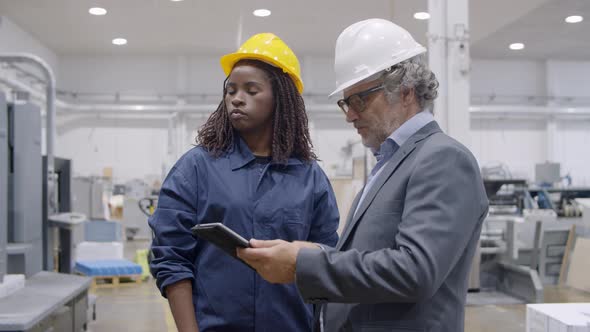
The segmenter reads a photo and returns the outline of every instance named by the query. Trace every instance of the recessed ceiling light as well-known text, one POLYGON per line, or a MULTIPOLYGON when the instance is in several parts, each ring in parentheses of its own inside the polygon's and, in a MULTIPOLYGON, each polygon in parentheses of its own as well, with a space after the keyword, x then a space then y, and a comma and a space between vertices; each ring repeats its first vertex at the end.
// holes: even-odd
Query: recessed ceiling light
POLYGON ((417 12, 414 14, 414 18, 418 20, 428 20, 430 18, 430 14, 426 12, 417 12))
POLYGON ((565 18, 565 22, 570 23, 578 23, 583 21, 583 17, 578 15, 573 15, 565 18))
POLYGON ((89 12, 90 14, 99 16, 106 15, 107 11, 106 9, 99 7, 93 7, 89 9, 89 12))
POLYGON ((127 40, 123 38, 116 38, 112 40, 112 43, 115 45, 122 46, 120 45, 125 45, 127 44, 127 40))
POLYGON ((509 45, 509 48, 512 50, 521 50, 525 48, 525 45, 522 43, 513 43, 509 45))
POLYGON ((271 15, 271 11, 267 9, 258 9, 253 11, 253 15, 257 16, 258 17, 266 17, 271 15))
POLYGON ((184 0, 170 0, 173 2, 179 2, 184 0))

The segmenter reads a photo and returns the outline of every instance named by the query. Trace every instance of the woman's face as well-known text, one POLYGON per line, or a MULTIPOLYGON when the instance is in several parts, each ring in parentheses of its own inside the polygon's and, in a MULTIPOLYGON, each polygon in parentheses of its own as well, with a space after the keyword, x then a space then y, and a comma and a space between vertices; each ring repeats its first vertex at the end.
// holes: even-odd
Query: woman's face
POLYGON ((272 130, 272 123, 274 103, 273 98, 272 85, 265 71, 252 65, 244 64, 238 64, 233 69, 227 81, 226 86, 225 105, 232 125, 239 133, 255 133, 267 130, 272 130))

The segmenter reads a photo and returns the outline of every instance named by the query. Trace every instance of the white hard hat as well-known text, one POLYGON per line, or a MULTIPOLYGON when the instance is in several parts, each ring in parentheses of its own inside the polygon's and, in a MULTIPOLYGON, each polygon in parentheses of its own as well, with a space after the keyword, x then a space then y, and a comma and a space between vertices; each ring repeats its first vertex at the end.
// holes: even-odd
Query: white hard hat
POLYGON ((412 36, 406 30, 387 20, 381 19, 368 19, 351 25, 344 30, 337 39, 335 51, 335 62, 334 66, 336 77, 336 90, 330 94, 330 97, 377 73, 403 61, 425 52, 425 48, 414 40, 412 36))

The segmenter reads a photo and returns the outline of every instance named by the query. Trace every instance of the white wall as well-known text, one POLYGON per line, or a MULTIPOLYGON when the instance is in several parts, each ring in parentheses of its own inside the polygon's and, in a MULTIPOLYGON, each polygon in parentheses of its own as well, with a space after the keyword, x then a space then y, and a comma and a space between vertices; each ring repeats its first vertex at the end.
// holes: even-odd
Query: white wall
POLYGON ((502 163, 509 167, 513 177, 533 179, 534 169, 534 164, 545 161, 546 159, 546 150, 543 144, 545 140, 545 132, 546 126, 544 121, 520 121, 516 122, 508 119, 502 120, 488 120, 475 119, 471 121, 471 148, 481 167, 502 163))
POLYGON ((61 126, 58 134, 55 155, 73 160, 73 169, 74 175, 102 175, 104 167, 114 167, 114 177, 123 181, 150 176, 159 176, 163 173, 162 169, 166 166, 166 161, 168 142, 167 120, 141 120, 137 119, 129 120, 112 120, 96 118, 92 119, 70 119, 61 126))
POLYGON ((476 59, 472 61, 471 84, 471 94, 474 96, 486 96, 490 95, 507 96, 543 96, 546 92, 546 70, 544 61, 510 61, 478 60, 476 59))
MULTIPOLYGON (((60 80, 57 85, 64 90, 82 92, 136 94, 179 94, 186 93, 214 95, 218 100, 221 95, 223 81, 225 76, 219 64, 219 57, 203 56, 102 56, 98 57, 88 56, 61 56, 60 61, 60 80)), ((301 57, 302 75, 305 83, 305 93, 326 95, 333 90, 332 58, 320 57, 301 57)))
POLYGON ((569 173, 573 178, 573 182, 578 185, 590 186, 590 148, 588 145, 590 141, 590 119, 583 121, 558 121, 557 126, 556 145, 560 148, 555 150, 555 161, 561 162, 561 171, 562 175, 569 173))
MULTIPOLYGON (((60 86, 65 89, 109 93, 118 92, 130 94, 181 93, 185 92, 211 94, 211 100, 218 101, 223 77, 216 58, 188 56, 163 57, 92 57, 69 56, 60 58, 60 86)), ((150 128, 142 130, 136 124, 128 128, 119 122, 116 128, 95 128, 88 126, 58 136, 58 150, 77 159, 93 159, 100 156, 99 165, 113 165, 118 176, 138 176, 146 172, 155 172, 166 163, 167 123, 161 122, 158 129, 150 128), (116 150, 106 153, 112 145, 110 134, 120 138, 127 130, 148 143, 153 135, 162 139, 153 151, 160 151, 159 157, 152 152, 149 162, 142 162, 135 172, 126 172, 128 160, 145 160, 146 156, 127 159, 119 151, 136 151, 136 141, 118 141, 116 150), (86 151, 81 155, 76 144, 83 137, 93 137, 92 142, 101 152, 86 151)), ((472 95, 477 96, 526 96, 565 95, 590 97, 590 93, 583 88, 589 85, 590 62, 515 61, 473 60, 472 95)), ((534 165, 549 159, 547 125, 545 120, 491 120, 471 119, 472 149, 482 166, 497 161, 505 163, 512 171, 513 175, 530 179, 534 179, 534 165)), ((585 151, 584 140, 590 131, 590 122, 563 121, 558 123, 553 144, 557 147, 554 161, 563 162, 563 173, 570 172, 576 185, 590 185, 590 176, 584 165, 590 164, 590 153, 579 153, 585 151)), ((324 168, 329 175, 335 175, 337 167, 342 167, 344 159, 342 149, 348 142, 359 140, 355 132, 340 116, 326 118, 310 114, 310 120, 315 148, 324 168)), ((314 95, 325 95, 331 91, 333 79, 330 58, 308 57, 302 59, 303 74, 306 78, 306 93, 314 95)), ((80 173, 88 174, 101 171, 97 164, 87 160, 76 163, 80 173)), ((188 122, 185 149, 189 149, 201 121, 188 122)), ((359 145, 354 151, 355 156, 363 153, 359 145)), ((320 102, 334 102, 324 98, 320 102)), ((314 102, 307 98, 308 106, 314 102)), ((135 156, 135 152, 130 152, 129 156, 135 156)), ((511 100, 525 101, 525 98, 511 100)))
POLYGON ((360 137, 352 126, 346 123, 343 116, 332 119, 312 119, 313 127, 312 136, 315 152, 320 160, 320 164, 329 177, 347 174, 352 175, 352 158, 363 155, 364 151, 360 142, 360 137), (343 148, 351 143, 354 143, 350 156, 344 153, 343 148))
POLYGON ((58 56, 51 50, 30 34, 19 27, 7 18, 3 16, 0 16, 0 53, 8 52, 12 53, 17 52, 31 53, 45 60, 55 73, 58 71, 58 56))
POLYGON ((590 92, 588 88, 590 83, 590 61, 583 62, 581 61, 560 61, 552 60, 547 62, 548 91, 551 95, 560 96, 582 97, 586 99, 590 98, 590 92))
MULTIPOLYGON (((471 119, 472 149, 482 166, 495 161, 503 161, 512 171, 513 175, 534 180, 534 164, 548 161, 561 162, 562 175, 571 173, 574 185, 590 185, 590 169, 586 165, 590 165, 590 149, 586 146, 590 135, 590 120, 516 120, 512 119, 480 120, 471 119), (548 130, 548 121, 556 121, 555 132, 552 137, 548 130), (550 147, 554 147, 552 153, 550 147)), ((563 97, 574 97, 566 103, 580 107, 590 107, 590 67, 590 61, 513 61, 475 60, 473 64, 472 91, 474 95, 535 96, 544 96, 555 97, 544 104, 550 108, 557 107, 564 102, 563 97)))
POLYGON ((220 94, 224 75, 217 59, 210 57, 186 56, 104 56, 100 57, 78 56, 61 56, 60 61, 60 80, 58 85, 62 90, 91 93, 113 93, 150 95, 157 94, 178 94, 189 93, 220 94))
MULTIPOLYGON (((208 95, 207 103, 215 103, 219 101, 224 76, 219 66, 218 57, 189 55, 167 56, 63 56, 59 57, 32 36, 4 17, 0 29, 0 52, 31 52, 44 58, 56 71, 59 89, 80 92, 130 95, 185 94, 208 95)), ((58 133, 56 153, 60 156, 74 159, 74 172, 85 175, 101 174, 103 167, 114 166, 116 177, 126 180, 151 174, 159 174, 183 151, 189 148, 198 127, 204 119, 187 121, 184 134, 170 136, 167 119, 153 120, 145 119, 117 121, 94 117, 72 120, 59 116, 60 129, 58 133), (176 145, 176 151, 170 151, 171 141, 176 145)), ((586 121, 558 121, 551 143, 546 121, 492 120, 472 119, 470 123, 474 153, 482 165, 501 160, 511 168, 515 176, 533 178, 534 164, 552 157, 563 164, 562 171, 571 173, 576 184, 590 185, 590 173, 584 165, 590 164, 590 154, 584 144, 590 131, 590 123, 586 121), (549 153, 548 144, 555 146, 555 152, 549 153)), ((527 101, 525 96, 576 96, 578 104, 590 106, 590 62, 476 60, 472 61, 471 92, 478 104, 491 102, 486 96, 498 96, 494 103, 511 103, 527 101)), ((358 140, 356 133, 339 115, 338 109, 334 106, 335 117, 328 118, 310 114, 311 128, 316 151, 326 172, 332 176, 343 163, 342 149, 348 142, 358 140)), ((308 108, 313 109, 313 103, 334 103, 325 96, 333 90, 334 77, 331 57, 300 56, 308 108)), ((363 154, 363 148, 356 147, 353 155, 363 154)))
POLYGON ((471 119, 472 149, 481 167, 499 162, 501 162, 510 168, 513 176, 530 180, 534 180, 534 164, 548 161, 561 163, 561 172, 563 176, 569 173, 572 177, 574 186, 590 186, 590 149, 587 144, 590 140, 590 120, 556 120, 556 127, 553 142, 549 142, 549 137, 546 120, 519 120, 501 119, 493 120, 471 119), (550 152, 549 144, 555 146, 554 151, 550 152))
MULTIPOLYGON (((179 56, 106 56, 100 57, 78 56, 61 56, 60 61, 60 89, 85 93, 119 93, 124 96, 159 94, 181 94, 186 93, 207 95, 207 103, 217 104, 221 97, 222 85, 225 77, 219 65, 219 57, 179 56)), ((113 134, 117 137, 127 129, 141 137, 148 137, 155 129, 149 128, 142 131, 136 124, 129 122, 124 123, 116 122, 117 128, 108 128, 108 123, 96 127, 91 120, 84 122, 76 121, 58 130, 57 145, 57 152, 59 156, 75 158, 74 171, 78 174, 88 175, 102 173, 102 167, 112 165, 115 169, 115 176, 123 181, 133 176, 141 176, 146 172, 153 172, 154 165, 138 165, 135 172, 118 171, 118 167, 125 168, 128 160, 120 155, 120 151, 135 149, 136 141, 117 140, 117 151, 113 151, 112 138, 102 139, 113 134), (81 140, 95 147, 99 152, 78 147, 81 140), (98 158, 98 163, 89 162, 98 158)), ((338 107, 334 104, 335 118, 330 120, 310 120, 314 138, 315 150, 321 159, 321 163, 328 173, 334 174, 336 165, 343 164, 340 149, 347 141, 356 139, 356 133, 344 120, 338 107)), ((325 97, 333 90, 332 58, 316 57, 302 57, 301 62, 306 94, 314 96, 312 101, 308 95, 306 102, 310 105, 314 103, 335 103, 325 97)), ((208 115, 204 115, 196 120, 188 120, 186 124, 188 134, 182 138, 185 142, 178 142, 180 151, 176 156, 190 148, 197 130, 208 115)), ((161 121, 157 130, 159 138, 164 137, 164 141, 159 141, 157 151, 164 151, 153 164, 168 165, 166 150, 168 142, 168 121, 161 121)), ((129 155, 136 156, 135 150, 129 155)))

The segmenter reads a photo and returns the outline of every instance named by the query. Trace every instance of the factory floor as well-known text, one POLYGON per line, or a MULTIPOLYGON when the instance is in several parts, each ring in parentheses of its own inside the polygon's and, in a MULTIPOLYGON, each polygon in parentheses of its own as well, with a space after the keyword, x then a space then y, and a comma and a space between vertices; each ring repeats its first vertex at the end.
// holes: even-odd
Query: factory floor
MULTIPOLYGON (((466 306, 465 329, 466 332, 495 332, 499 331, 506 332, 521 332, 526 330, 526 304, 512 304, 508 305, 466 306)), ((561 303, 590 302, 590 293, 588 293, 565 287, 549 286, 545 286, 544 291, 544 303, 561 303)))
MULTIPOLYGON (((167 301, 160 294, 156 287, 154 280, 150 278, 142 283, 122 284, 116 287, 98 287, 93 293, 96 297, 95 309, 96 319, 88 323, 88 332, 110 332, 115 331, 140 332, 155 332, 176 331, 174 322, 167 301)), ((126 241, 124 245, 124 255, 126 259, 133 260, 136 250, 149 248, 149 241, 138 240, 140 241, 126 241)))
MULTIPOLYGON (((125 285, 114 288, 98 288, 95 293, 97 297, 96 306, 96 320, 91 322, 88 326, 88 331, 99 332, 125 331, 130 332, 149 332, 176 331, 173 319, 166 300, 161 297, 152 278, 140 284, 125 285)), ((465 332, 520 332, 525 331, 526 306, 521 304, 466 306, 465 332)), ((544 289, 545 302, 590 302, 590 293, 586 293, 567 288, 548 286, 544 289)), ((125 244, 125 256, 132 259, 135 250, 147 248, 147 241, 132 241, 125 244)))

